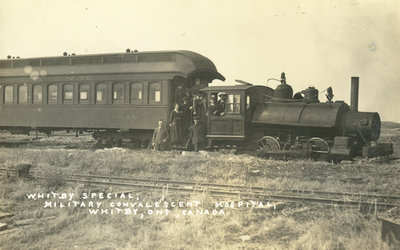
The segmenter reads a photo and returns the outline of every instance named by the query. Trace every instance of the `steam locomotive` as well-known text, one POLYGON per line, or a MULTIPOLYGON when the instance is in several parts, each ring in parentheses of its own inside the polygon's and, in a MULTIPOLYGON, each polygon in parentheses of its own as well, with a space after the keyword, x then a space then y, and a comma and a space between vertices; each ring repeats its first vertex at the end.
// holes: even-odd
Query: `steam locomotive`
POLYGON ((358 99, 359 77, 351 77, 351 103, 350 107, 342 101, 332 102, 333 93, 331 88, 328 89, 327 102, 323 103, 318 100, 319 91, 312 86, 293 95, 292 87, 286 83, 286 76, 282 73, 280 83, 275 90, 264 86, 257 86, 245 83, 241 86, 219 87, 209 87, 202 90, 210 97, 220 91, 226 92, 228 96, 226 112, 228 116, 208 117, 207 125, 208 131, 207 136, 210 147, 214 144, 219 145, 231 144, 236 141, 244 147, 255 147, 258 155, 274 156, 275 157, 306 156, 314 158, 323 158, 336 161, 351 159, 356 156, 374 157, 393 154, 392 144, 386 143, 377 143, 380 133, 381 124, 379 114, 375 112, 358 112, 358 99))
POLYGON ((380 119, 378 113, 358 112, 358 78, 352 78, 352 99, 350 107, 342 101, 320 103, 318 97, 318 90, 311 87, 294 95, 292 89, 286 82, 285 74, 281 76, 281 82, 275 90, 268 87, 249 84, 241 81, 241 85, 231 86, 208 86, 214 79, 225 80, 210 59, 191 51, 167 51, 141 52, 128 50, 124 53, 85 55, 66 54, 58 57, 26 58, 10 58, 0 61, 0 129, 18 133, 27 133, 31 130, 47 133, 57 130, 91 131, 98 143, 110 146, 118 146, 124 143, 133 143, 139 145, 148 145, 154 128, 160 119, 168 121, 171 108, 176 103, 181 103, 184 98, 200 92, 209 100, 223 91, 227 96, 223 115, 208 115, 205 121, 207 132, 206 136, 208 147, 231 145, 236 145, 247 148, 256 149, 257 154, 279 154, 288 155, 300 152, 316 157, 322 156, 332 159, 351 159, 355 156, 362 155, 369 157, 392 154, 392 144, 376 143, 380 133, 380 119))

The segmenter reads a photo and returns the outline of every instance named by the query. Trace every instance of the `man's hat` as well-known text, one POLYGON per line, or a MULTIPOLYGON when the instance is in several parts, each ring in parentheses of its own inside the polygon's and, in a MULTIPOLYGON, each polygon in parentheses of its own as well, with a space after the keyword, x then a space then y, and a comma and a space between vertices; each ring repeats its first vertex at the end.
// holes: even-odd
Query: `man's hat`
POLYGON ((220 92, 218 95, 219 97, 226 96, 228 95, 224 92, 220 92))

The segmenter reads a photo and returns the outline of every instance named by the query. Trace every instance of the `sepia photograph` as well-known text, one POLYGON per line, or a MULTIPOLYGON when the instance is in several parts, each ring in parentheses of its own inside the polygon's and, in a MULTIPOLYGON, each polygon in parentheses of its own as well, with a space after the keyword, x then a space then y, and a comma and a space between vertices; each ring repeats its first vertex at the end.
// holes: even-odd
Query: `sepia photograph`
POLYGON ((146 0, 68 0, 0 0, 0 249, 357 249, 400 249, 400 2, 396 0, 231 0, 146 0))

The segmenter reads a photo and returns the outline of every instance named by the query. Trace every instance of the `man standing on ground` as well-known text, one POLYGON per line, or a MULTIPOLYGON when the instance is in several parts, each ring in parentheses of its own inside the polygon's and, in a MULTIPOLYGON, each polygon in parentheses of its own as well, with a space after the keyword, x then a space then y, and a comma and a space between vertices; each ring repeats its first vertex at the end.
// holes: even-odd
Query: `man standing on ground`
POLYGON ((194 119, 194 124, 189 127, 189 139, 194 147, 194 151, 197 152, 199 151, 199 148, 201 148, 203 144, 204 140, 204 134, 201 126, 199 123, 199 119, 197 118, 194 119))
POLYGON ((158 127, 154 130, 152 142, 152 147, 153 145, 154 150, 165 150, 166 148, 169 137, 168 131, 167 128, 164 127, 163 122, 162 120, 159 120, 158 125, 158 127))

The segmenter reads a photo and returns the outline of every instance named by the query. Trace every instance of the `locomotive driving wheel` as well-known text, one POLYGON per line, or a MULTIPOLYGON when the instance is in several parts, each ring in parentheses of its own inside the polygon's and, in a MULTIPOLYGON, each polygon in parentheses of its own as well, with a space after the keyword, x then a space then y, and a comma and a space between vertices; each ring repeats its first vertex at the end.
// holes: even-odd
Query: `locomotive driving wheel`
POLYGON ((258 140, 258 141, 256 145, 256 155, 259 156, 271 156, 271 154, 280 150, 280 145, 278 141, 274 138, 270 136, 265 136, 258 140))

